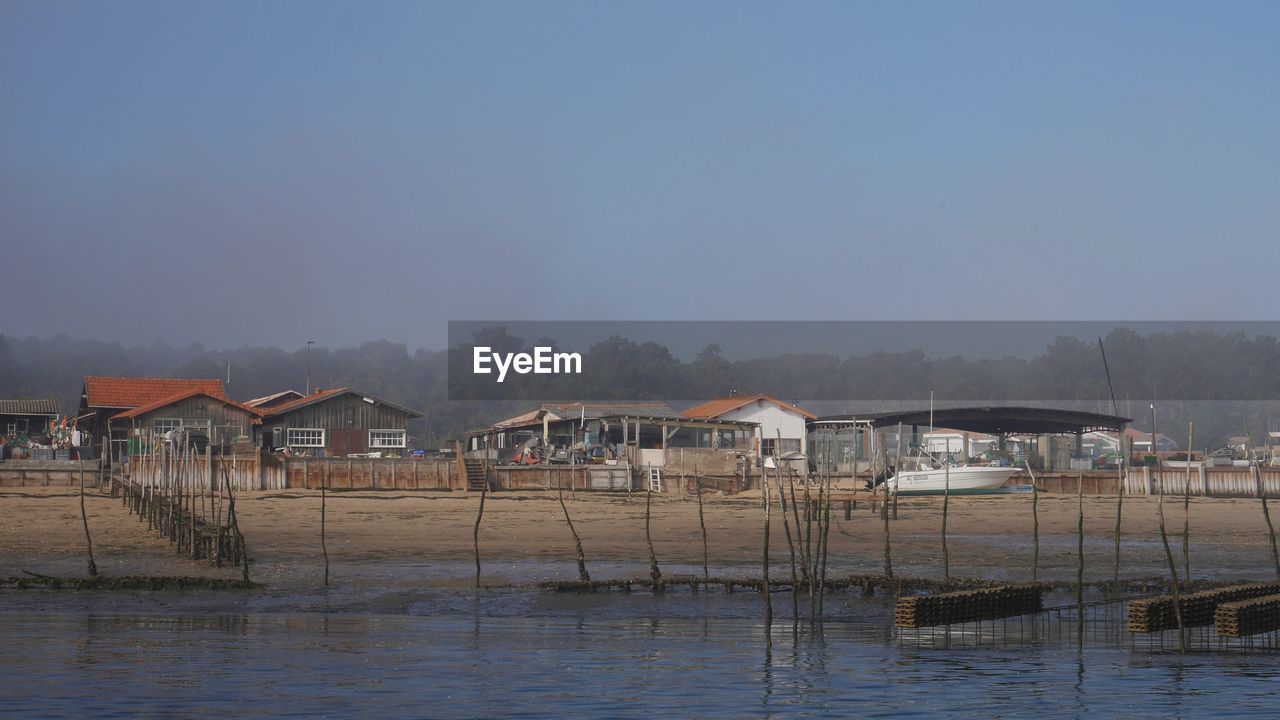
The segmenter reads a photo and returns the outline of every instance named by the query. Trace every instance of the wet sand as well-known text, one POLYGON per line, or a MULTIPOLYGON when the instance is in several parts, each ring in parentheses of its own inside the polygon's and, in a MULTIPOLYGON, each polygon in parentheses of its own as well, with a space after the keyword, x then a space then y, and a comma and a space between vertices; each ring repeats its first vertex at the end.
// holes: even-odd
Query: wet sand
MULTIPOLYGON (((479 500, 475 493, 333 492, 328 495, 327 540, 334 577, 390 576, 427 570, 435 584, 462 584, 473 574, 472 532, 479 500)), ((486 584, 576 577, 574 545, 554 492, 494 493, 488 497, 479 536, 486 584)), ((77 494, 63 487, 0 490, 0 577, 30 572, 69 576, 85 574, 84 541, 77 494)), ((947 521, 951 575, 1002 580, 1030 580, 1032 562, 1031 495, 952 497, 947 521)), ((258 578, 279 585, 314 585, 321 573, 319 492, 292 490, 238 494, 237 508, 258 578)), ((1218 579, 1265 579, 1273 576, 1268 536, 1258 500, 1191 498, 1191 564, 1194 577, 1218 579)), ((97 564, 103 575, 156 574, 232 577, 239 571, 184 559, 116 500, 92 492, 85 499, 97 564)), ((595 577, 646 576, 649 556, 644 533, 645 496, 580 493, 565 499, 595 577)), ((711 573, 759 573, 762 522, 758 493, 704 497, 711 573)), ((898 575, 941 578, 941 497, 901 499, 898 520, 891 523, 892 557, 898 575)), ((702 544, 696 499, 654 497, 651 525, 655 551, 666 572, 701 572, 702 544)), ((883 523, 862 502, 847 521, 840 506, 834 507, 829 556, 830 574, 881 572, 884 561, 883 523)), ((1040 578, 1074 580, 1076 564, 1076 497, 1040 494, 1040 578)), ((1131 497, 1125 499, 1121 577, 1164 576, 1167 566, 1158 533, 1155 498, 1131 497)), ((1112 577, 1115 497, 1085 497, 1086 580, 1104 580, 1112 577)), ((788 549, 779 512, 774 506, 771 542, 775 578, 787 573, 788 549)), ((1166 498, 1166 514, 1173 551, 1181 571, 1182 498, 1166 498)))

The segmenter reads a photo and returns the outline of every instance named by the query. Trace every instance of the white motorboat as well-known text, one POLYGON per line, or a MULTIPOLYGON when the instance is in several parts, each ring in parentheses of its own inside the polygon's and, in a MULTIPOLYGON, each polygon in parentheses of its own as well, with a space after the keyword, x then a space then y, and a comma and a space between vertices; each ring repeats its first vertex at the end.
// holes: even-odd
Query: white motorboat
POLYGON ((1019 469, 1015 467, 978 466, 960 465, 947 467, 923 467, 919 469, 903 470, 887 479, 884 484, 888 492, 903 495, 928 495, 949 493, 955 495, 996 493, 1019 469))

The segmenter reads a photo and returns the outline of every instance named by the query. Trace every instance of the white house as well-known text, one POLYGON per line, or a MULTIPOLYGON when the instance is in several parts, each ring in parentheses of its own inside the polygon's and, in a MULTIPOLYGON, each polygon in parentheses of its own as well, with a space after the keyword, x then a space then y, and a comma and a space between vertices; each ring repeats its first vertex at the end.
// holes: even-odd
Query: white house
POLYGON ((761 456, 776 456, 789 452, 806 453, 806 423, 817 418, 814 414, 796 405, 784 402, 764 394, 747 396, 735 396, 715 400, 690 408, 682 413, 685 417, 702 420, 725 420, 758 423, 757 433, 761 456), (781 448, 777 447, 780 436, 781 448))

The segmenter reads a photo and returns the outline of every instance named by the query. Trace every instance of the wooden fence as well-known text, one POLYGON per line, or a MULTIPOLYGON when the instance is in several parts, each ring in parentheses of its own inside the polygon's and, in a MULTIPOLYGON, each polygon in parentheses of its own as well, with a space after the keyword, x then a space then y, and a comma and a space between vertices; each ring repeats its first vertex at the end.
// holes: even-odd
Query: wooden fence
POLYGON ((445 490, 466 489, 466 481, 459 476, 456 462, 452 460, 416 459, 372 459, 338 458, 306 459, 299 458, 283 461, 276 472, 281 474, 284 487, 318 489, 323 486, 330 489, 377 490, 445 490))
POLYGON ((202 452, 161 445, 151 453, 131 456, 123 468, 126 480, 138 486, 167 488, 180 487, 217 491, 228 482, 235 491, 284 489, 284 475, 269 462, 264 462, 258 453, 229 456, 216 456, 207 448, 202 452))
MULTIPOLYGON (((1167 496, 1182 496, 1189 488, 1190 495, 1200 497, 1241 498, 1257 498, 1261 490, 1269 498, 1280 497, 1280 470, 1264 468, 1219 468, 1191 467, 1189 487, 1186 467, 1165 467, 1154 470, 1150 466, 1126 469, 1124 485, 1126 495, 1157 496, 1162 492, 1167 496)), ((1080 483, 1085 494, 1115 495, 1119 481, 1118 473, 1085 472, 1081 473, 1037 473, 1037 486, 1044 492, 1075 494, 1080 483)), ((1018 475, 1013 482, 1026 482, 1025 476, 1018 475)))
POLYGON ((235 491, 280 490, 289 488, 374 490, 387 489, 418 489, 445 490, 466 488, 453 461, 401 459, 355 459, 335 458, 313 459, 278 459, 258 453, 218 457, 207 450, 202 453, 162 447, 150 454, 133 456, 127 465, 127 478, 134 483, 146 487, 193 487, 215 491, 228 480, 235 491))

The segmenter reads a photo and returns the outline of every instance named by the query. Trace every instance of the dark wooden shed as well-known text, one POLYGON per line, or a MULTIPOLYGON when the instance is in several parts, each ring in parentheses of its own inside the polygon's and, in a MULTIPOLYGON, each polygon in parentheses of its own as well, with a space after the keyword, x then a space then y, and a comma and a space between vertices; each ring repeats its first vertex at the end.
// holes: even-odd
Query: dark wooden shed
POLYGON ((38 434, 44 431, 52 420, 59 416, 59 401, 55 399, 0 399, 0 436, 17 437, 26 434, 38 434))
POLYGON ((408 449, 407 427, 410 419, 421 417, 421 413, 389 402, 352 388, 345 387, 315 392, 311 395, 269 408, 263 408, 262 445, 269 450, 286 449, 298 455, 338 457, 375 452, 402 454, 408 449))

